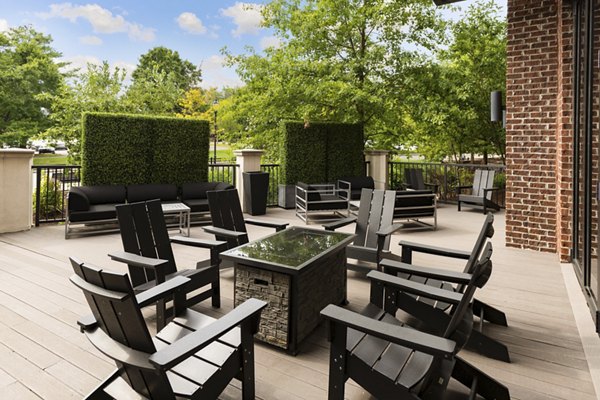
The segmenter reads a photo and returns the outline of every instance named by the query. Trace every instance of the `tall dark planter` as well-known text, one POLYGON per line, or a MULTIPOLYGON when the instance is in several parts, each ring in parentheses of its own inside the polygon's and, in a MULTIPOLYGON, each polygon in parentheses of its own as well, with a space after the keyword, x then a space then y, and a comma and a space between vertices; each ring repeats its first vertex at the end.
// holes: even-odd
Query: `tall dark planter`
POLYGON ((262 215, 266 214, 266 209, 269 180, 269 172, 256 171, 252 172, 242 172, 243 180, 244 196, 243 200, 246 211, 251 215, 262 215))

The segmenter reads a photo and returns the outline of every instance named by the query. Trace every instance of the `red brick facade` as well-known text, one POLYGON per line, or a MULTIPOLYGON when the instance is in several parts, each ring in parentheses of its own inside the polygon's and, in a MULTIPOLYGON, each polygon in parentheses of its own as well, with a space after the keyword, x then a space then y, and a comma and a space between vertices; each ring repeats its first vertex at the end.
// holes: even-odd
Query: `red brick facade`
POLYGON ((570 2, 559 0, 508 0, 507 90, 506 94, 507 124, 507 184, 506 207, 506 242, 508 246, 558 253, 562 261, 568 261, 571 244, 572 204, 572 172, 573 168, 572 151, 573 134, 572 127, 572 6, 570 2))

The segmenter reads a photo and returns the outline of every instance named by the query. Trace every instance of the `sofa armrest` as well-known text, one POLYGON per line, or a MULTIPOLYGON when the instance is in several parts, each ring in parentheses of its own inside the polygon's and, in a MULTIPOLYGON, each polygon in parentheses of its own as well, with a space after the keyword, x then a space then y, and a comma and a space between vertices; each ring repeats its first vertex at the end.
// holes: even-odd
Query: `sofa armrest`
POLYGON ((88 197, 83 191, 77 190, 74 188, 69 191, 67 196, 68 200, 67 199, 68 205, 68 211, 88 211, 90 206, 90 202, 88 197))

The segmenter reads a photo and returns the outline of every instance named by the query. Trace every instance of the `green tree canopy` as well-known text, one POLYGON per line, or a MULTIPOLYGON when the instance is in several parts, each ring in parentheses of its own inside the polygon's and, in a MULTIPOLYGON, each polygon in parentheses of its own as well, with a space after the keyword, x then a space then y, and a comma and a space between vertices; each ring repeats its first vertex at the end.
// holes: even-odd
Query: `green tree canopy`
POLYGON ((201 72, 200 68, 189 61, 181 58, 178 52, 162 46, 153 48, 141 56, 137 66, 132 75, 134 85, 141 80, 147 82, 155 77, 165 76, 164 74, 173 74, 172 79, 179 90, 186 91, 197 86, 201 80, 201 72))
POLYGON ((51 123, 48 118, 51 106, 48 95, 53 93, 63 84, 64 76, 60 71, 61 64, 56 59, 62 55, 51 47, 51 37, 38 32, 28 25, 0 32, 0 141, 12 146, 25 147, 28 139, 49 127, 51 123))

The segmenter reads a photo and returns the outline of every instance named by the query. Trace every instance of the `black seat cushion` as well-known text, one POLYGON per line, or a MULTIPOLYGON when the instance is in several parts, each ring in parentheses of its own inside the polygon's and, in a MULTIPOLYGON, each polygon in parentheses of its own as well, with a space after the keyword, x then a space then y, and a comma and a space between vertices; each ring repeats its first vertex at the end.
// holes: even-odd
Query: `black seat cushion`
POLYGON ((205 199, 191 199, 183 200, 183 203, 189 207, 192 213, 199 212, 208 212, 209 210, 208 199, 204 198, 205 199))
POLYGON ((69 211, 69 220, 72 222, 81 222, 103 220, 107 220, 116 219, 116 206, 123 203, 115 203, 111 204, 102 204, 90 205, 89 210, 85 211, 69 211))
POLYGON ((309 203, 310 202, 317 201, 321 201, 321 196, 319 192, 317 191, 318 189, 307 184, 303 182, 299 182, 298 181, 297 186, 306 191, 306 195, 305 192, 299 191, 298 195, 302 196, 306 196, 307 195, 309 203))
POLYGON ((339 178, 339 181, 350 182, 351 190, 350 196, 351 200, 360 200, 361 193, 363 188, 372 189, 376 188, 375 187, 374 179, 370 176, 356 176, 352 177, 345 177, 339 178))
POLYGON ((308 202, 307 210, 309 211, 324 210, 331 210, 348 209, 348 202, 346 199, 342 199, 337 196, 324 194, 319 197, 321 201, 317 202, 308 202))
POLYGON ((146 201, 154 199, 159 199, 162 201, 177 201, 177 186, 173 184, 136 184, 127 186, 127 201, 131 203, 134 202, 146 201))
POLYGON ((235 187, 228 183, 224 182, 190 182, 182 184, 182 200, 197 199, 207 199, 206 191, 222 190, 226 190, 233 189, 235 187))

